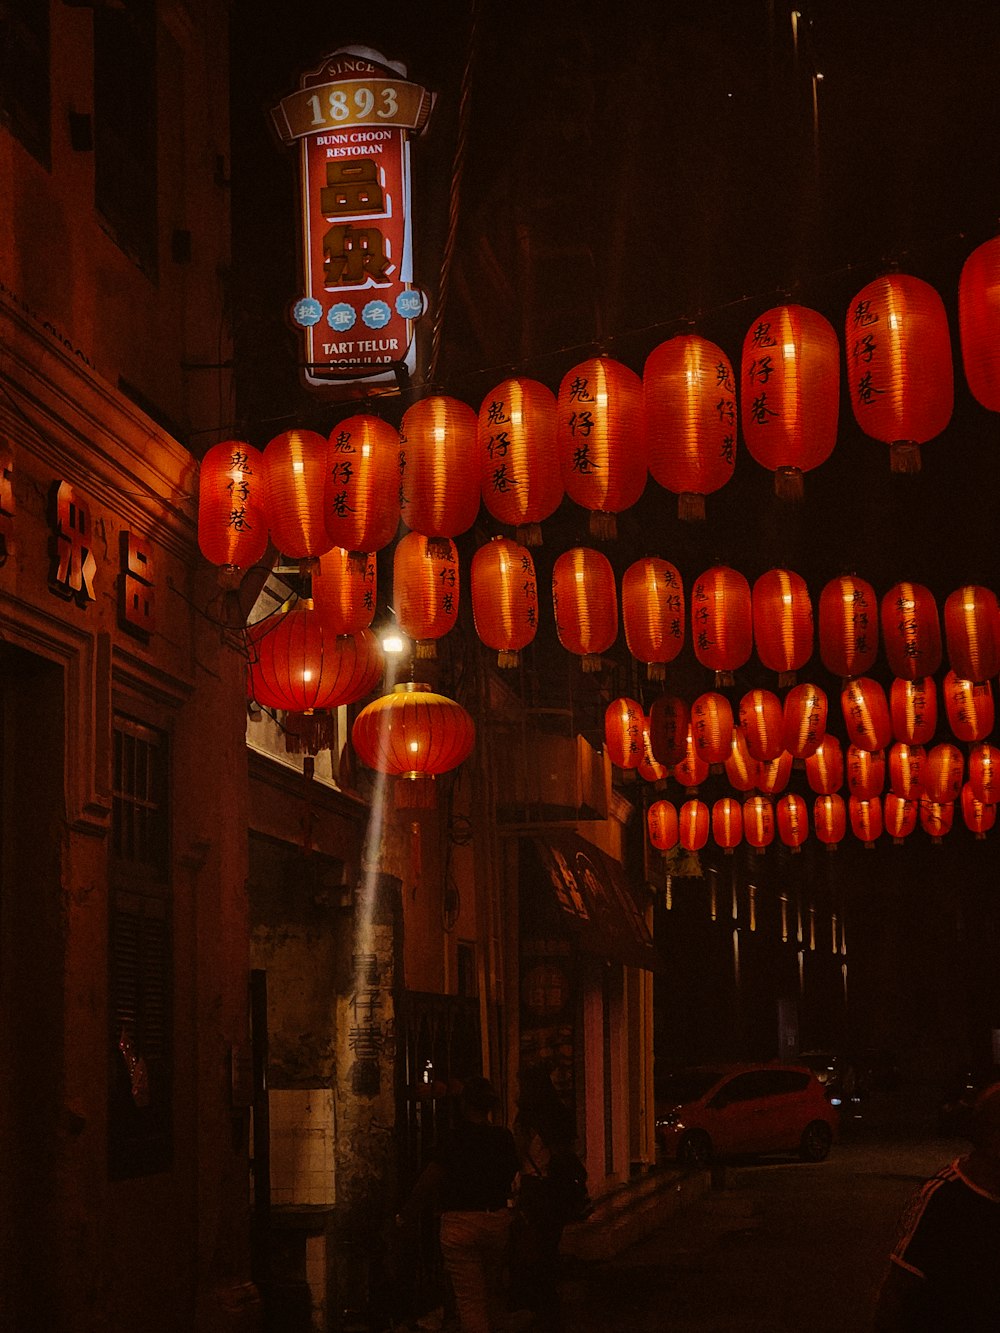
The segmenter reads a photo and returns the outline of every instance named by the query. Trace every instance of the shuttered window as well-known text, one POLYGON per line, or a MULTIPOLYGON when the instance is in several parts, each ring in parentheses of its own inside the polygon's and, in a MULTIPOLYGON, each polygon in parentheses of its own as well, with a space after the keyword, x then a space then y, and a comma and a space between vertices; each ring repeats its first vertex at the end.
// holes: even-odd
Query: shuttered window
POLYGON ((50 51, 49 6, 36 0, 0 0, 0 119, 44 166, 50 166, 50 51))

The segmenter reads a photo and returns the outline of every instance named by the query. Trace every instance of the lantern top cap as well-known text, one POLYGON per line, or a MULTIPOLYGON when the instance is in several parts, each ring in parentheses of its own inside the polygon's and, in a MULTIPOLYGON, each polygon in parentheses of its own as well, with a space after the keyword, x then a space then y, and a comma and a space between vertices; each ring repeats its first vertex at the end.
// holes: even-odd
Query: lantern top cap
POLYGON ((429 684, 409 681, 411 682, 396 683, 393 688, 393 693, 407 693, 424 692, 431 693, 432 689, 429 684))

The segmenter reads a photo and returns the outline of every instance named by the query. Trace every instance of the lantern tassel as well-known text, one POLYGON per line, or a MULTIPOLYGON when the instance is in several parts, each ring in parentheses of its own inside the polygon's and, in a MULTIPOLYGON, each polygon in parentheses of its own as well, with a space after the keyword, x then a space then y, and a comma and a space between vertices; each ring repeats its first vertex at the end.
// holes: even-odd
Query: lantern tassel
POLYGON ((599 540, 615 540, 617 536, 616 515, 605 511, 591 511, 589 521, 589 530, 591 535, 599 540))
POLYGON ((658 682, 663 682, 666 678, 666 673, 665 664, 661 662, 650 662, 646 664, 646 675, 648 680, 658 682))
POLYGON ((783 501, 790 503, 800 503, 804 497, 804 480, 802 470, 793 466, 777 468, 774 475, 774 484, 776 496, 783 501))
POLYGON ((678 495, 677 511, 679 520, 689 522, 703 522, 705 518, 705 497, 702 493, 682 492, 678 495))
POLYGON ((913 474, 921 472, 921 457, 919 444, 913 441, 901 440, 893 442, 890 446, 890 469, 892 473, 913 474))
POLYGON ((543 544, 542 535, 542 529, 540 523, 530 523, 516 528, 516 540, 527 547, 539 547, 543 544))
POLYGON ((417 774, 413 776, 402 775, 397 778, 394 788, 394 804, 397 809, 430 809, 436 805, 435 796, 434 775, 426 774, 417 774))
POLYGON ((432 660, 437 658, 436 645, 436 640, 421 640, 416 643, 415 652, 415 659, 432 660))
POLYGON ((785 671, 778 674, 778 689, 790 688, 796 685, 797 681, 797 671, 785 671))
POLYGON ((286 753, 314 756, 324 749, 332 747, 336 739, 336 728, 334 715, 326 712, 310 713, 289 713, 284 714, 284 740, 286 753))
POLYGON ((520 654, 518 650, 503 649, 498 652, 497 659, 498 668, 507 669, 517 668, 520 663, 520 654))
POLYGON ((715 684, 716 688, 734 687, 735 683, 735 676, 733 672, 729 670, 723 670, 715 672, 715 684))
POLYGON ((599 672, 602 668, 602 658, 600 654, 584 654, 581 659, 581 666, 583 671, 591 674, 599 672))

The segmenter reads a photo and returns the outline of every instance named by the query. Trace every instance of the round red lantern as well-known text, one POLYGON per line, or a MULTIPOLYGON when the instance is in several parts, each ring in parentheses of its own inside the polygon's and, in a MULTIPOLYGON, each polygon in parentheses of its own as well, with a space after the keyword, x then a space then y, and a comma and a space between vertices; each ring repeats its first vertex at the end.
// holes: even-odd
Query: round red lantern
POLYGON ((743 728, 738 724, 734 727, 731 751, 725 763, 726 774, 730 784, 736 791, 749 792, 755 789, 757 780, 757 761, 750 753, 743 728))
POLYGON ((695 752, 691 728, 689 724, 686 738, 684 758, 674 766, 674 777, 686 790, 693 792, 709 777, 709 765, 695 752))
POLYGON ((777 826, 780 839, 794 854, 800 853, 801 846, 808 835, 808 807, 803 797, 794 793, 787 793, 779 799, 776 809, 777 826))
POLYGON ((844 800, 838 793, 816 796, 813 811, 813 820, 817 838, 825 845, 827 851, 835 851, 845 835, 846 829, 846 812, 844 800))
POLYGON ((471 562, 470 583, 473 616, 477 635, 483 643, 497 653, 498 666, 512 669, 519 664, 521 650, 534 640, 538 625, 538 597, 534 563, 528 548, 499 535, 477 550, 471 562))
POLYGON ((712 834, 717 845, 723 849, 726 855, 732 855, 742 839, 743 829, 742 809, 740 803, 731 797, 723 797, 715 802, 712 809, 712 834))
POLYGON ((252 625, 248 631, 248 695, 263 706, 307 715, 355 701, 371 691, 383 671, 382 654, 374 635, 364 629, 355 636, 339 636, 325 629, 311 602, 307 600, 252 625))
POLYGON ((828 733, 811 756, 806 758, 805 765, 807 780, 811 789, 821 795, 831 795, 837 792, 843 784, 844 776, 844 762, 842 746, 837 737, 828 733))
POLYGON ((754 848, 757 854, 763 854, 766 848, 773 842, 775 830, 774 808, 770 799, 763 795, 754 795, 745 800, 743 808, 743 822, 744 836, 748 844, 754 848))
POLYGON ((961 792, 961 810, 966 827, 974 834, 977 840, 985 839, 986 833, 994 827, 996 820, 996 806, 987 804, 976 798, 970 783, 966 781, 961 792))
POLYGON ((828 715, 828 699, 824 690, 812 683, 803 683, 792 688, 786 696, 783 705, 782 745, 796 760, 803 760, 813 753, 825 734, 828 715))
POLYGON ((846 773, 848 789, 852 796, 861 800, 870 800, 880 795, 885 785, 886 767, 885 753, 880 750, 874 752, 862 749, 853 744, 848 747, 846 762, 846 773))
POLYGON ((670 801, 660 800, 651 804, 647 812, 647 827, 651 845, 658 850, 667 852, 677 845, 679 836, 679 823, 677 809, 670 801))
POLYGON ((896 677, 892 682, 890 693, 890 709, 893 732, 897 739, 915 745, 926 745, 932 740, 937 726, 937 689, 934 677, 926 676, 910 681, 896 677))
POLYGON ((883 823, 881 802, 878 796, 868 798, 852 795, 848 803, 849 817, 853 833, 863 844, 866 850, 872 850, 883 831, 883 823))
POLYGON ((932 747, 928 752, 924 774, 924 787, 925 797, 933 802, 950 803, 958 798, 964 778, 964 757, 962 751, 956 746, 950 743, 941 743, 932 747))
POLYGON ((432 395, 413 404, 403 415, 400 427, 399 474, 400 511, 404 522, 410 529, 433 540, 455 537, 467 531, 477 517, 481 495, 476 413, 466 403, 447 395, 432 395))
POLYGON ((475 739, 475 725, 467 711, 455 701, 432 691, 426 684, 410 682, 396 685, 392 692, 366 706, 355 720, 351 735, 354 747, 363 762, 380 773, 401 779, 395 786, 395 804, 402 807, 433 804, 433 779, 454 769, 471 753, 475 739))
POLYGON ((919 816, 922 828, 929 836, 933 845, 940 845, 953 826, 954 814, 954 802, 940 802, 924 797, 919 801, 919 816))
POLYGON ((1000 671, 1000 611, 996 596, 990 588, 974 585, 965 585, 952 592, 946 600, 944 613, 946 640, 951 668, 959 678, 981 683, 1000 671))
POLYGON ((199 465, 198 542, 203 557, 224 571, 228 581, 238 582, 239 574, 261 561, 267 548, 269 535, 264 483, 264 462, 262 453, 251 445, 237 441, 227 441, 211 446, 199 465))
POLYGON ((637 769, 643 757, 643 733, 645 718, 642 706, 633 699, 622 697, 612 701, 606 708, 604 726, 605 744, 612 763, 623 770, 637 769))
POLYGON ((455 546, 448 538, 434 541, 415 531, 404 534, 395 547, 393 567, 393 602, 399 627, 416 642, 416 658, 436 658, 436 641, 452 630, 457 621, 459 598, 459 562, 455 546))
POLYGON ((339 423, 331 432, 326 445, 326 473, 324 483, 324 511, 327 533, 334 544, 353 552, 377 552, 393 541, 399 526, 399 463, 400 441, 398 431, 389 423, 371 415, 355 415, 339 423))
POLYGON ((1000 411, 1000 235, 978 246, 966 259, 960 276, 958 296, 960 337, 965 375, 971 394, 981 405, 991 411, 1000 411))
POLYGON ((984 804, 993 805, 1000 801, 1000 749, 986 742, 982 742, 972 746, 969 751, 968 768, 968 778, 974 796, 984 804))
POLYGON ((324 651, 324 674, 330 686, 322 709, 302 713, 286 712, 282 721, 286 752, 315 755, 336 743, 336 728, 333 710, 361 700, 371 693, 382 677, 384 666, 382 651, 376 636, 369 629, 362 629, 355 634, 342 636, 326 641, 324 651))
POLYGON ((902 845, 904 841, 913 831, 916 825, 918 810, 918 800, 905 798, 891 791, 885 798, 883 813, 885 829, 891 837, 894 845, 902 845))
POLYGON ((783 752, 784 713, 781 702, 775 694, 768 690, 755 688, 745 693, 739 704, 739 722, 745 736, 748 750, 753 759, 760 761, 774 759, 783 752))
POLYGON ((878 647, 878 603, 874 589, 870 583, 853 575, 842 575, 825 584, 820 596, 818 626, 818 635, 821 660, 828 671, 845 679, 864 674, 874 665, 878 647))
POLYGON ((709 766, 711 771, 720 771, 731 751, 734 721, 732 708, 725 696, 713 691, 709 691, 701 695, 692 703, 690 713, 690 728, 695 754, 709 766))
POLYGON ((766 668, 778 673, 778 687, 783 688, 795 685, 797 671, 809 660, 813 650, 813 608, 806 583, 797 573, 782 569, 773 569, 757 578, 752 591, 753 630, 757 656, 766 668))
POLYGON ((683 334, 663 342, 648 355, 643 374, 643 396, 649 472, 660 485, 678 496, 678 517, 683 520, 704 520, 706 495, 720 489, 734 474, 737 443, 737 409, 735 381, 730 361, 720 347, 697 334, 683 334))
POLYGON ((919 584, 901 582, 894 585, 884 596, 881 603, 881 628, 885 654, 894 676, 911 681, 934 674, 941 664, 942 650, 939 616, 934 595, 925 587, 919 584))
POLYGON ((310 563, 331 548, 334 543, 327 531, 324 506, 324 489, 327 461, 327 440, 313 431, 290 430, 274 437, 263 450, 266 504, 272 540, 285 557, 310 563))
POLYGON ((652 754, 657 762, 672 767, 682 761, 686 752, 688 731, 690 719, 688 705, 678 697, 664 694, 656 698, 650 707, 648 724, 652 754))
POLYGON ((823 463, 831 454, 837 439, 840 364, 838 338, 831 323, 816 311, 794 304, 771 308, 756 320, 744 338, 741 375, 741 422, 747 449, 757 462, 775 473, 775 492, 781 498, 798 501, 803 496, 803 473, 823 463))
POLYGON ((873 751, 885 749, 892 742, 892 726, 888 703, 882 685, 868 677, 858 677, 847 681, 842 690, 841 697, 842 710, 849 741, 860 748, 873 751))
POLYGON ((371 626, 377 599, 377 572, 374 554, 352 553, 341 547, 335 546, 321 556, 311 575, 311 587, 315 610, 325 629, 335 635, 351 635, 371 626))
POLYGON ((696 852, 702 849, 707 842, 709 827, 709 813, 707 805, 702 801, 694 799, 683 802, 679 814, 679 843, 685 850, 696 852))
POLYGON ((564 494, 556 440, 557 406, 555 396, 547 386, 530 378, 516 377, 504 380, 485 396, 479 411, 477 437, 481 463, 482 500, 487 511, 500 522, 517 527, 517 540, 528 546, 541 545, 541 523, 556 510, 564 494))
POLYGON ((789 752, 784 751, 773 759, 756 761, 755 786, 761 794, 775 795, 783 791, 788 784, 792 773, 793 759, 789 752))
POLYGON ((985 740, 993 730, 995 710, 991 683, 988 679, 979 683, 958 678, 952 670, 946 674, 943 684, 943 694, 948 722, 955 737, 960 741, 973 743, 985 740))
POLYGON ((905 742, 898 742, 890 748, 888 759, 889 781, 891 791, 900 798, 909 801, 917 800, 924 794, 927 754, 923 746, 910 744, 905 742))
POLYGON ((845 341, 851 401, 856 421, 866 435, 890 445, 892 471, 915 472, 920 470, 920 445, 943 432, 952 415, 954 390, 950 336, 945 308, 940 296, 929 284, 913 276, 892 273, 867 284, 853 300, 847 313, 845 341))
POLYGON ((576 547, 561 554, 554 563, 552 580, 553 602, 556 628, 559 641, 568 651, 581 657, 584 672, 600 671, 602 655, 615 641, 618 631, 618 616, 616 582, 612 567, 606 556, 592 548, 576 547))
POLYGON ((591 534, 608 539, 616 534, 615 515, 634 505, 644 491, 647 475, 647 454, 643 429, 641 379, 630 368, 608 357, 593 357, 572 368, 562 379, 558 393, 556 438, 563 484, 569 497, 591 512, 591 534))
POLYGON ((683 646, 685 609, 683 586, 680 574, 675 566, 666 560, 651 556, 639 559, 627 568, 622 578, 622 617, 627 647, 633 657, 646 664, 647 678, 661 681, 665 675, 664 666, 675 659, 683 646))
POLYGON ((643 722, 643 756, 638 766, 638 771, 641 778, 646 781, 657 785, 664 784, 668 775, 667 767, 656 759, 653 753, 650 735, 650 725, 648 716, 643 722))
POLYGON ((718 565, 709 569, 696 580, 691 589, 692 640, 695 656, 700 663, 714 671, 716 687, 734 685, 734 673, 748 661, 753 647, 752 601, 749 583, 741 573, 729 567, 718 565))

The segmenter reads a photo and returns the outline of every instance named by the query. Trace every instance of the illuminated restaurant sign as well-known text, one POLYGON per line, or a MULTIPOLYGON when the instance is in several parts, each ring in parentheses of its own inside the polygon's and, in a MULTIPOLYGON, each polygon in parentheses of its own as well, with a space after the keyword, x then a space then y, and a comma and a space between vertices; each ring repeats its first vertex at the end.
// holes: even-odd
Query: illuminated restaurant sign
POLYGON ((411 376, 416 366, 415 323, 426 307, 422 292, 413 285, 409 139, 425 127, 433 105, 433 94, 405 79, 406 68, 368 49, 351 47, 335 51, 318 69, 302 76, 298 90, 282 100, 271 113, 283 142, 300 144, 300 191, 303 285, 291 307, 291 320, 305 340, 303 380, 311 386, 393 386, 396 381, 395 365, 403 365, 411 376))

